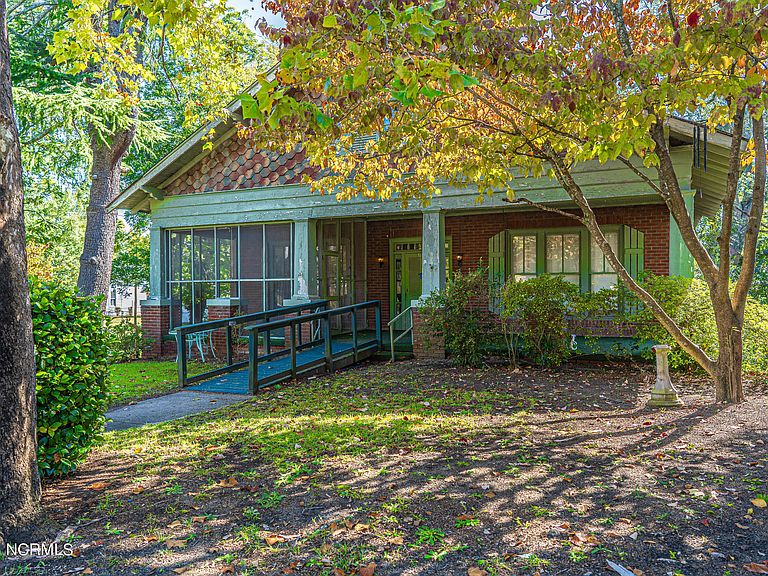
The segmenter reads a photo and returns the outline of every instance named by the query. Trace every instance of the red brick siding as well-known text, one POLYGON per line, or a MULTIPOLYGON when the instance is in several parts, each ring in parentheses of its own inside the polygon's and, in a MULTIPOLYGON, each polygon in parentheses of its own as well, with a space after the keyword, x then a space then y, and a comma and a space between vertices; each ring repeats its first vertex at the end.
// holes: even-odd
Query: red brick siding
POLYGON ((164 343, 162 337, 167 334, 170 328, 170 311, 169 306, 141 306, 142 323, 142 327, 145 337, 151 340, 149 347, 145 351, 144 358, 157 358, 174 353, 175 346, 168 346, 168 343, 164 343))
MULTIPOLYGON (((452 238, 452 266, 456 269, 456 255, 463 254, 462 268, 468 270, 476 267, 481 263, 488 265, 488 241, 492 236, 505 229, 527 229, 573 227, 575 221, 563 216, 542 212, 525 211, 490 213, 456 216, 446 215, 446 235, 452 238)), ((643 205, 609 208, 600 208, 595 210, 599 223, 604 225, 625 224, 643 232, 645 236, 645 269, 660 275, 669 274, 669 212, 664 205, 643 205)), ((389 252, 389 239, 403 237, 422 237, 422 218, 418 216, 413 219, 406 219, 369 222, 367 235, 368 253, 368 299, 379 299, 382 305, 382 321, 385 325, 390 319, 389 252), (381 257, 386 260, 380 268, 377 260, 381 257)))

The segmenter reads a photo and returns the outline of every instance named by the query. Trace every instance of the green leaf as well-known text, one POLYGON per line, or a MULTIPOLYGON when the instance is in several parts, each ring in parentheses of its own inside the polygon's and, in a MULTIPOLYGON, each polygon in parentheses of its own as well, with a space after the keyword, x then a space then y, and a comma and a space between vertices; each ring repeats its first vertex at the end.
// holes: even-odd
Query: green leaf
POLYGON ((369 78, 368 68, 364 65, 360 65, 354 70, 353 83, 353 88, 355 89, 360 87, 366 84, 369 78))
POLYGON ((338 23, 336 15, 332 14, 329 14, 324 17, 322 24, 324 28, 338 28, 338 23))

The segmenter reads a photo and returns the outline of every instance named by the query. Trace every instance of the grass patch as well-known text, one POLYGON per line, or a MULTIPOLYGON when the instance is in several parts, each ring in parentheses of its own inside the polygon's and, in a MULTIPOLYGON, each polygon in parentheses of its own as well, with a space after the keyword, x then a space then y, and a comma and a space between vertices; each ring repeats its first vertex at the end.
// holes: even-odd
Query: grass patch
MULTIPOLYGON (((509 398, 493 390, 471 391, 447 384, 433 390, 426 389, 420 379, 406 380, 400 376, 372 370, 363 372, 347 372, 328 378, 306 381, 284 388, 276 388, 245 403, 215 411, 165 423, 110 433, 105 436, 103 449, 129 453, 137 446, 141 446, 147 472, 156 467, 178 464, 186 466, 192 458, 201 465, 217 451, 228 457, 259 457, 269 460, 279 469, 290 470, 296 461, 305 462, 316 458, 354 456, 398 448, 427 452, 437 446, 467 441, 475 435, 488 432, 488 422, 477 416, 493 414, 494 406, 509 403, 509 398), (215 451, 205 449, 217 446, 215 451)), ((506 430, 522 425, 527 407, 520 406, 497 424, 506 430)))
MULTIPOLYGON (((153 397, 178 390, 177 377, 177 366, 175 361, 150 361, 141 360, 110 365, 110 391, 112 395, 110 407, 125 405, 131 402, 153 397)), ((188 374, 193 375, 215 368, 216 364, 188 361, 188 374)))

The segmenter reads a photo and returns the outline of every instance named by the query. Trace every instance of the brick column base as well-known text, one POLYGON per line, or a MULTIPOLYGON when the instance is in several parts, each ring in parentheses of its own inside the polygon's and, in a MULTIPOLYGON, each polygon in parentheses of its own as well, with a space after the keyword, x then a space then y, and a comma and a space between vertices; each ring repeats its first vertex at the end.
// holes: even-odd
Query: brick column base
POLYGON ((414 357, 418 359, 444 359, 446 355, 444 340, 444 335, 431 329, 426 323, 418 308, 413 307, 413 349, 414 357))
MULTIPOLYGON (((159 358, 168 353, 169 346, 166 345, 164 350, 163 336, 169 333, 170 327, 170 305, 164 304, 159 301, 146 300, 141 302, 141 308, 142 328, 144 336, 150 341, 143 354, 143 358, 152 359, 159 358)), ((175 344, 169 347, 175 351, 175 344)))
MULTIPOLYGON (((239 305, 208 305, 208 318, 210 321, 231 318, 238 315, 239 309, 239 305)), ((226 355, 227 351, 226 344, 226 329, 222 328, 214 331, 212 335, 213 344, 216 354, 217 360, 226 360, 226 355)))

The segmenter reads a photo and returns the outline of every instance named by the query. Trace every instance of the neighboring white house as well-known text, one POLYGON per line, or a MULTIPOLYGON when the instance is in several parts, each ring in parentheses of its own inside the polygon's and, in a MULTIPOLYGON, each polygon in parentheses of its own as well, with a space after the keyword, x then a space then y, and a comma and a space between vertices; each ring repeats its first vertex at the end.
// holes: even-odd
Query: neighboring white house
POLYGON ((141 316, 141 310, 140 302, 148 297, 146 293, 141 287, 136 288, 112 285, 110 289, 109 296, 106 308, 106 314, 112 316, 133 316, 135 307, 139 306, 136 311, 136 315, 141 316))

